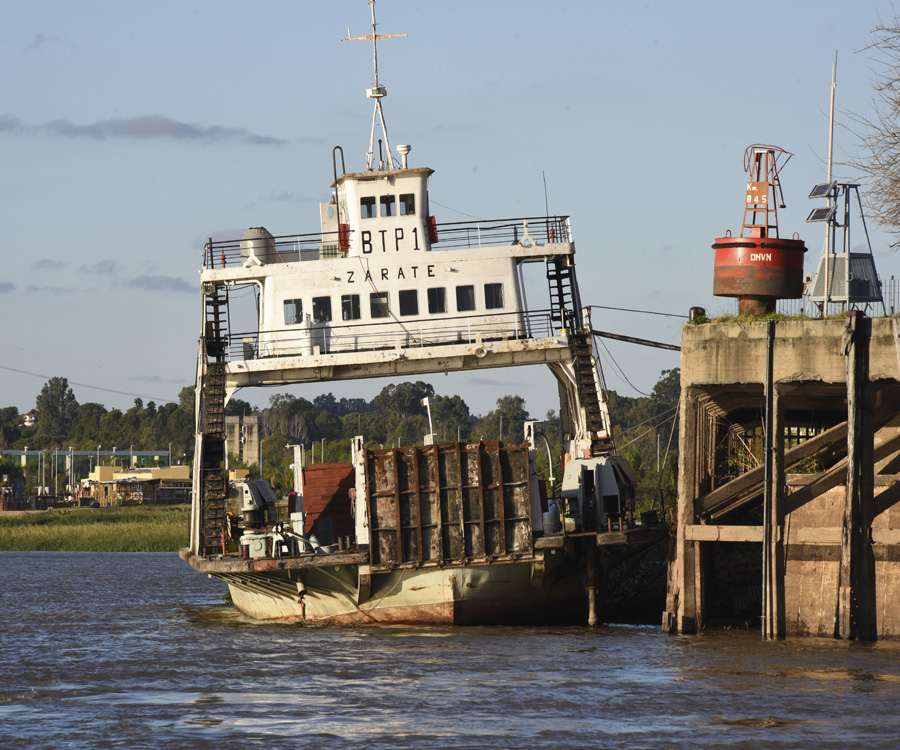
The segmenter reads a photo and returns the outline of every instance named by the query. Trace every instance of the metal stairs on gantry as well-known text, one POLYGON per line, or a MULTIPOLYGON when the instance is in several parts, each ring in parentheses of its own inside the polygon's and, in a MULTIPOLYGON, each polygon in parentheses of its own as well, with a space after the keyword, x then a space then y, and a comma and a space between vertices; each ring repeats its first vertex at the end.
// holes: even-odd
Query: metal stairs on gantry
POLYGON ((600 381, 600 374, 593 346, 593 337, 589 330, 585 332, 573 332, 570 338, 573 356, 573 366, 579 402, 585 425, 589 435, 592 456, 606 455, 614 452, 614 444, 610 431, 608 410, 605 401, 601 397, 603 385, 600 381))
POLYGON ((564 328, 570 324, 569 318, 577 313, 580 308, 580 302, 575 298, 574 269, 568 258, 557 257, 546 261, 546 274, 549 286, 550 306, 550 319, 564 328))
POLYGON ((225 503, 228 491, 226 471, 225 438, 225 410, 226 388, 225 356, 228 342, 226 330, 228 302, 227 293, 221 287, 215 286, 204 295, 205 315, 204 338, 202 350, 205 360, 199 392, 200 404, 198 415, 200 421, 198 447, 200 451, 200 469, 199 486, 201 510, 201 548, 207 549, 221 541, 225 526, 225 503))

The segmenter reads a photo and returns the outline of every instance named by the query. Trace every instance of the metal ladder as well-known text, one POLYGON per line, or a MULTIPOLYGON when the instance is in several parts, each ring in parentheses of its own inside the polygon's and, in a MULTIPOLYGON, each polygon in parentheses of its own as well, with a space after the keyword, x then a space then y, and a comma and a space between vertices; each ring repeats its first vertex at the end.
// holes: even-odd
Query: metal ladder
POLYGON ((549 286, 550 304, 551 308, 550 319, 564 327, 568 321, 564 320, 566 311, 572 312, 577 309, 577 302, 573 296, 573 267, 567 263, 567 258, 554 258, 547 260, 546 273, 549 286))
POLYGON ((601 385, 593 348, 593 339, 590 332, 579 331, 571 334, 571 342, 573 357, 573 365, 580 406, 583 412, 585 424, 590 436, 592 456, 605 455, 614 452, 614 444, 609 429, 609 420, 605 402, 601 400, 601 385))
POLYGON ((198 433, 198 448, 200 452, 200 464, 201 547, 204 552, 215 544, 220 544, 225 525, 225 502, 227 495, 227 484, 225 456, 225 405, 226 387, 225 356, 227 348, 227 337, 225 330, 227 311, 227 297, 220 293, 220 287, 214 287, 205 297, 205 320, 203 350, 206 360, 199 394, 200 402, 198 433))

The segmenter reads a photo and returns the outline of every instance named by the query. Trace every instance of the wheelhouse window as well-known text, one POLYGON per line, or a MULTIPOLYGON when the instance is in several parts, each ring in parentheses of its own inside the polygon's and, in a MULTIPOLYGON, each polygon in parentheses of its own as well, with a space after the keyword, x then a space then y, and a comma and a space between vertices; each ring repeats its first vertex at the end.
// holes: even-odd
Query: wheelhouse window
POLYGON ((331 297, 314 297, 312 301, 313 305, 313 320, 319 323, 332 321, 332 314, 331 297))
POLYGON ((290 299, 288 300, 284 300, 284 321, 285 325, 293 325, 301 323, 303 319, 302 314, 302 299, 290 299))
POLYGON ((429 314, 439 314, 447 312, 446 295, 446 289, 442 287, 438 288, 430 288, 427 290, 428 304, 428 310, 429 314))
POLYGON ((457 312, 475 311, 475 294, 473 285, 456 286, 457 312))
POLYGON ((361 218, 376 218, 376 201, 375 197, 362 197, 360 200, 360 212, 361 218))
POLYGON ((400 215, 415 215, 415 194, 401 194, 399 197, 399 203, 400 215))
POLYGON ((396 215, 396 198, 392 195, 380 196, 381 216, 384 217, 391 217, 396 215))
POLYGON ((419 310, 418 305, 417 290, 401 290, 398 295, 399 310, 400 316, 409 316, 418 315, 419 310))
POLYGON ((360 296, 355 294, 349 295, 342 295, 341 302, 342 320, 346 321, 353 320, 357 320, 361 318, 360 307, 360 296))
POLYGON ((503 285, 499 283, 484 284, 485 309, 498 309, 504 307, 503 285))
POLYGON ((389 317, 390 313, 389 302, 389 296, 387 292, 370 293, 370 317, 374 319, 389 317))

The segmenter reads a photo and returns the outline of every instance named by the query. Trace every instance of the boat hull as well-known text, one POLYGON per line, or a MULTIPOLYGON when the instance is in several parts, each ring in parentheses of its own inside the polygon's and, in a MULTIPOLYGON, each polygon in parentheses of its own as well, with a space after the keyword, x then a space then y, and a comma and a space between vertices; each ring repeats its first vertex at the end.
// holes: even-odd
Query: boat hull
POLYGON ((557 624, 584 623, 586 615, 587 599, 584 587, 576 574, 576 565, 562 554, 551 555, 547 571, 543 556, 526 560, 454 567, 398 570, 367 574, 365 566, 347 565, 298 571, 269 571, 238 575, 226 573, 215 575, 228 583, 233 604, 238 610, 254 619, 344 625, 438 625, 557 624), (368 585, 357 583, 368 579, 368 585))

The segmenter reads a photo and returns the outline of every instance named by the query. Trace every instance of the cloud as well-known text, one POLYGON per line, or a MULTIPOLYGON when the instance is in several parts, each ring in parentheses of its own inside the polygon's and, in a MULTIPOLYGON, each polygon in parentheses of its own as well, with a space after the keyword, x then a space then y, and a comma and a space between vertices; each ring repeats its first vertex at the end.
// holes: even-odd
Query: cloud
POLYGON ((208 143, 227 141, 266 146, 281 146, 286 143, 283 139, 257 134, 243 128, 232 128, 220 126, 207 126, 196 123, 187 123, 159 115, 147 115, 128 118, 112 118, 88 124, 76 124, 65 118, 59 118, 40 125, 29 124, 12 114, 0 115, 0 133, 30 133, 73 138, 86 138, 100 140, 115 138, 129 138, 141 140, 162 139, 208 143))
POLYGON ((473 385, 480 386, 503 387, 525 387, 534 384, 512 379, 506 379, 494 378, 482 375, 476 375, 469 378, 468 382, 473 385))
POLYGON ((2 282, 0 285, 0 294, 10 293, 14 291, 16 287, 14 283, 8 282, 2 282))
POLYGON ((36 261, 32 264, 32 269, 37 270, 55 270, 64 268, 67 265, 63 262, 49 258, 43 258, 36 261))
POLYGON ((73 287, 64 287, 44 286, 32 285, 25 286, 25 290, 29 293, 36 293, 47 292, 53 294, 68 294, 76 292, 83 292, 83 289, 77 289, 73 287))
POLYGON ((148 291, 161 292, 180 292, 195 293, 197 289, 182 278, 160 275, 148 275, 144 274, 126 283, 127 286, 148 291))
MULTIPOLYGON (((185 382, 185 378, 167 378, 157 375, 134 375, 128 377, 127 380, 166 385, 173 384, 184 386, 185 385, 190 385, 190 383, 185 382)), ((177 398, 168 400, 177 402, 177 398)))
POLYGON ((50 39, 42 32, 38 32, 25 47, 25 51, 28 52, 35 51, 50 41, 50 39))
POLYGON ((306 200, 295 192, 290 190, 284 190, 277 192, 273 191, 269 193, 268 200, 276 202, 281 202, 300 203, 306 200))
POLYGON ((27 129, 19 118, 10 114, 3 115, 0 115, 0 133, 10 133, 27 130, 27 129))
POLYGON ((116 261, 112 259, 104 259, 91 266, 81 266, 78 270, 82 273, 93 275, 102 275, 106 276, 115 274, 118 270, 118 265, 116 261))

